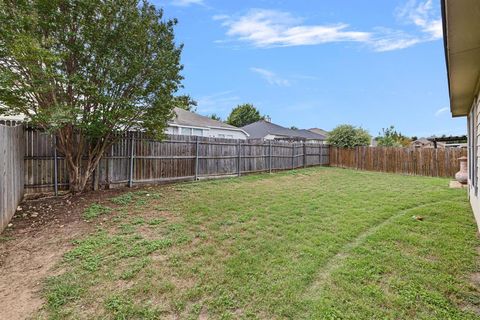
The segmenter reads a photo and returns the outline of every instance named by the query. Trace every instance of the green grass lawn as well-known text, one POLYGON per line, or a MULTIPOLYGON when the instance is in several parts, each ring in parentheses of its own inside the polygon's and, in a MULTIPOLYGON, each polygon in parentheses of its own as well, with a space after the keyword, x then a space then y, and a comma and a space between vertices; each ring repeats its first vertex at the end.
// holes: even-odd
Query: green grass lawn
POLYGON ((59 266, 57 274, 46 281, 44 294, 46 303, 38 318, 129 319, 446 319, 478 319, 480 307, 480 289, 473 279, 479 268, 477 261, 477 249, 480 243, 476 236, 476 228, 465 191, 449 189, 447 179, 415 177, 327 168, 312 168, 269 175, 254 175, 233 179, 181 184, 143 189, 112 198, 109 204, 91 204, 84 217, 99 225, 96 232, 78 240, 59 266), (423 221, 416 220, 414 216, 424 217, 423 221))

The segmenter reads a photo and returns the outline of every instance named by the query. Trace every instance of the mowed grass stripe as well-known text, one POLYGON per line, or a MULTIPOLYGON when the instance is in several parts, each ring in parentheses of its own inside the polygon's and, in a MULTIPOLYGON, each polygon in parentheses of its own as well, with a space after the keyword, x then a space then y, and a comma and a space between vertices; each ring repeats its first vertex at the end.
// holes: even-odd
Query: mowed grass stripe
MULTIPOLYGON (((345 260, 349 258, 350 253, 355 249, 362 245, 367 238, 373 235, 381 229, 393 223, 397 223, 399 218, 417 211, 421 214, 424 212, 418 210, 429 207, 434 207, 441 204, 450 202, 452 201, 441 201, 421 205, 420 205, 406 209, 394 214, 380 223, 369 228, 352 241, 346 244, 341 250, 328 260, 325 265, 321 267, 320 271, 311 286, 306 289, 305 296, 308 298, 319 294, 329 277, 334 271, 342 266, 345 260)), ((412 216, 412 219, 416 220, 416 216, 412 216)))

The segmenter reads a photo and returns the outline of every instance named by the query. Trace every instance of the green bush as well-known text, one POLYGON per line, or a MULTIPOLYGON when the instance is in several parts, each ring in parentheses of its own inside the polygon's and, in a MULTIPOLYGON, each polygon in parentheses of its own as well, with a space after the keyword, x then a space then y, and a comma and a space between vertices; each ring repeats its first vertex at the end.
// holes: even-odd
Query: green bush
POLYGON ((358 146, 366 146, 370 145, 371 141, 371 136, 368 131, 360 127, 356 127, 351 125, 339 125, 329 133, 327 142, 331 145, 336 147, 351 148, 358 146))

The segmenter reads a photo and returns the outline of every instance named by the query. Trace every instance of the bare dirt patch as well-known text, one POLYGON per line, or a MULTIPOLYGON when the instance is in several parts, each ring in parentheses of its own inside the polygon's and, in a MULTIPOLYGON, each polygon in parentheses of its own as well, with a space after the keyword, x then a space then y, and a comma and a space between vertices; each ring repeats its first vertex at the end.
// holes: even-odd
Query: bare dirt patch
POLYGON ((93 229, 94 225, 83 220, 83 212, 92 202, 103 203, 109 203, 108 199, 126 190, 108 190, 89 193, 79 196, 67 196, 23 201, 11 222, 13 226, 5 230, 0 236, 0 310, 2 310, 2 318, 12 320, 29 318, 42 307, 43 301, 41 295, 42 282, 46 277, 51 275, 51 270, 62 257, 65 252, 72 247, 72 240, 93 229))

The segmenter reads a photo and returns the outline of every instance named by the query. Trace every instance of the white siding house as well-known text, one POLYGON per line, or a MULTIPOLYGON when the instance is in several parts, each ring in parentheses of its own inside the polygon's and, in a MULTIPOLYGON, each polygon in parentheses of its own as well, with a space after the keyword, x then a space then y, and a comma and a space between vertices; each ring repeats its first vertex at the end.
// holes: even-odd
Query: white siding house
POLYGON ((444 33, 444 41, 447 66, 451 112, 453 117, 467 117, 468 139, 468 165, 469 177, 468 182, 469 197, 478 226, 480 224, 480 197, 478 188, 479 180, 479 145, 480 79, 480 0, 442 0, 442 14, 444 33))
MULTIPOLYGON (((175 116, 170 122, 169 120, 165 133, 175 135, 186 135, 207 137, 245 140, 250 136, 244 130, 210 118, 179 108, 175 108, 174 111, 175 116)), ((22 121, 26 118, 23 116, 0 116, 0 121, 22 121)))
POLYGON ((174 109, 175 116, 168 124, 166 131, 167 134, 180 135, 187 135, 207 137, 233 139, 240 139, 245 140, 248 138, 248 134, 244 130, 210 118, 179 108, 174 109))
POLYGON ((0 115, 0 125, 13 126, 19 125, 25 122, 25 117, 21 116, 8 116, 0 115))

